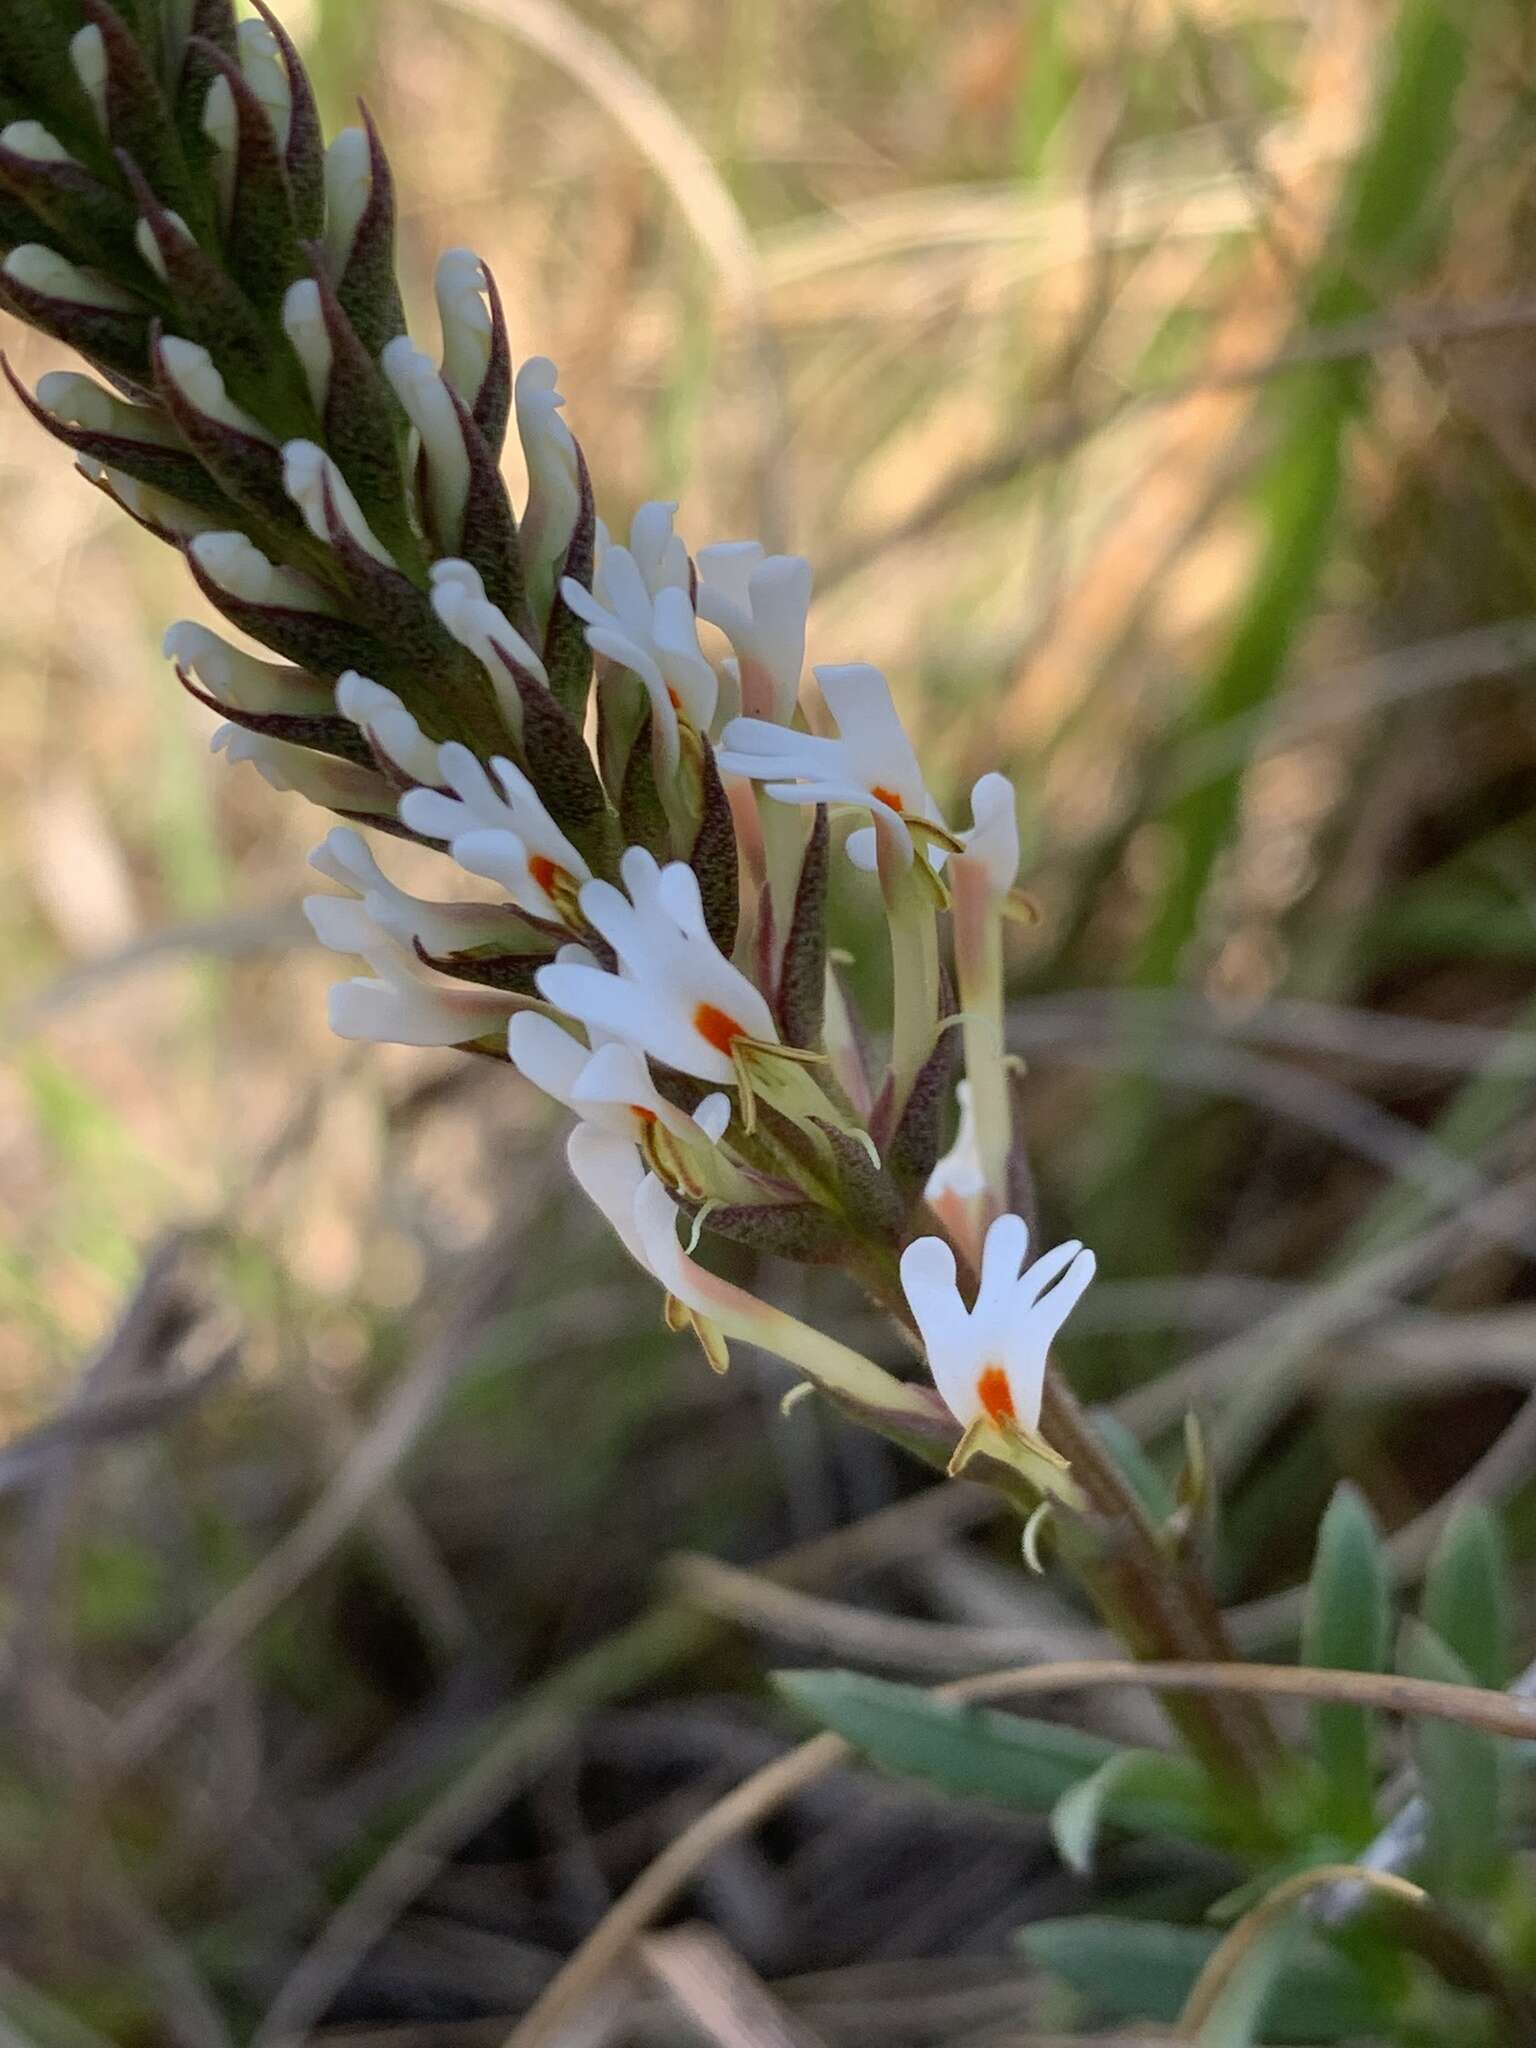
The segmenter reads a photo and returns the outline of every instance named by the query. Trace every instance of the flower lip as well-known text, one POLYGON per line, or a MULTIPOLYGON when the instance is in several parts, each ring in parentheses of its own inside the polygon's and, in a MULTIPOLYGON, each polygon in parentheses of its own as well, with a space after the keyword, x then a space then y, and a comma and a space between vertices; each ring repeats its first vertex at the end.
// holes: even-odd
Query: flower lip
POLYGON ((1048 1348, 1093 1277, 1095 1257, 1072 1239, 1024 1265, 1030 1233, 1020 1216, 1007 1213, 995 1219, 986 1235, 975 1302, 967 1308, 958 1290, 954 1255, 946 1241, 932 1236, 913 1241, 902 1255, 900 1272, 904 1291, 924 1342, 936 1386, 957 1420, 967 1427, 980 1421, 1032 1431, 1038 1426, 1048 1348))

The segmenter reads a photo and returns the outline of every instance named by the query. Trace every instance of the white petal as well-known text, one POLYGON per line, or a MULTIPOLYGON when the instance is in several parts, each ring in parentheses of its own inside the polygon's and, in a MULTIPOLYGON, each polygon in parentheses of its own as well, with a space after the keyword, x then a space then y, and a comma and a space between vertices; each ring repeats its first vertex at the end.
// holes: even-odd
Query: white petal
POLYGON ((554 1020, 535 1012, 524 1011, 512 1016, 508 1029, 508 1052, 513 1066, 537 1087, 568 1107, 573 1106, 573 1090, 590 1056, 587 1050, 554 1020))
POLYGON ((595 1125, 578 1124, 567 1141, 567 1160, 579 1185, 604 1215, 636 1262, 647 1271, 651 1270, 635 1221, 636 1197, 647 1173, 635 1144, 595 1125))

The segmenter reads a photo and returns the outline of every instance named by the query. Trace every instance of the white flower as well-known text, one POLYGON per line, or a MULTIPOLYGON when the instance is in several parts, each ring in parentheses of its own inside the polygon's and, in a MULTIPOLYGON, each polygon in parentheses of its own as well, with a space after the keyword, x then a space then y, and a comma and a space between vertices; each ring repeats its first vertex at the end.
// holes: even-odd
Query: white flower
MULTIPOLYGON (((569 577, 562 580, 561 591, 566 603, 587 625, 586 639, 593 652, 631 671, 641 680, 651 701, 654 745, 659 769, 670 776, 679 758, 679 718, 701 733, 708 730, 716 708, 720 680, 699 647, 696 617, 686 588, 666 581, 653 592, 639 561, 629 549, 614 545, 605 550, 592 592, 569 577)), ((660 565, 652 558, 653 574, 660 565)))
POLYGON ((956 1138, 950 1150, 936 1162, 925 1188, 925 1199, 931 1204, 952 1199, 969 1201, 986 1193, 986 1178, 980 1152, 970 1083, 962 1080, 956 1086, 960 1115, 956 1138))
POLYGON ((371 769, 229 723, 219 726, 210 739, 210 751, 224 752, 232 765, 249 761, 275 791, 300 794, 315 803, 346 814, 388 817, 395 800, 395 791, 383 776, 371 769))
POLYGON ((428 1047, 468 1045, 482 1040, 501 1041, 512 1012, 521 1006, 521 999, 495 990, 467 985, 432 971, 381 927, 366 902, 353 897, 310 897, 304 906, 319 939, 329 950, 359 955, 374 969, 373 977, 357 977, 331 988, 328 1013, 332 1030, 341 1038, 428 1047))
POLYGON ((758 718, 736 718, 722 733, 719 763, 723 770, 766 782, 770 796, 792 803, 860 806, 871 812, 874 833, 851 835, 848 851, 858 866, 875 867, 877 846, 885 848, 900 867, 910 865, 914 849, 908 819, 939 823, 937 808, 927 790, 913 748, 901 724, 883 674, 866 664, 818 667, 815 673, 839 731, 836 739, 809 734, 758 718))
POLYGON ((393 557, 372 532, 356 498, 335 462, 316 443, 293 439, 283 448, 283 481, 285 491, 299 509, 311 534, 322 542, 331 543, 329 513, 333 511, 342 526, 361 549, 386 567, 394 567, 393 557))
POLYGON ((440 258, 435 272, 435 291, 443 343, 442 375, 468 407, 473 408, 489 367, 493 344, 493 321, 486 299, 487 279, 483 262, 469 249, 457 248, 446 251, 440 258))
POLYGON ((643 1056, 629 1046, 611 1040, 590 1051, 552 1019, 530 1011, 512 1017, 507 1045, 512 1064, 539 1088, 574 1111, 582 1119, 637 1143, 649 1126, 659 1124, 681 1140, 718 1142, 730 1120, 730 1103, 724 1094, 714 1093, 704 1099, 692 1116, 669 1102, 657 1090, 643 1056))
POLYGON ((202 624, 182 620, 166 629, 162 651, 177 667, 194 674, 209 696, 232 710, 310 716, 325 709, 324 690, 302 670, 263 661, 233 646, 202 624))
POLYGON ((902 1255, 900 1271, 904 1292, 920 1332, 937 1389, 957 1419, 965 1428, 982 1421, 1034 1431, 1039 1421, 1048 1348, 1094 1275, 1095 1257, 1074 1240, 1058 1246, 1021 1271, 1028 1246, 1028 1228, 1019 1216, 1005 1213, 990 1225, 983 1248, 980 1281, 974 1306, 968 1311, 957 1288, 955 1258, 947 1243, 935 1236, 915 1240, 902 1255))
POLYGON ((551 1004, 595 1030, 629 1044, 672 1067, 712 1082, 732 1082, 738 1074, 733 1054, 739 1040, 777 1043, 774 1021, 763 995, 723 956, 707 933, 696 875, 682 862, 661 869, 646 850, 631 846, 622 857, 621 872, 628 896, 606 881, 590 881, 580 892, 580 911, 618 956, 619 973, 559 962, 538 972, 538 988, 551 1004))
POLYGON ((400 801, 400 821, 422 836, 447 842, 454 858, 468 871, 499 883, 519 908, 535 917, 569 923, 573 918, 579 889, 592 878, 588 864, 551 818, 530 781, 512 761, 493 757, 489 773, 468 749, 453 741, 439 748, 437 778, 451 795, 435 790, 411 791, 400 801))
POLYGON ((720 543, 699 550, 696 604, 698 616, 719 628, 731 642, 740 676, 743 709, 752 715, 786 726, 795 713, 804 661, 807 615, 813 586, 809 562, 799 556, 767 556, 758 542, 720 543))
POLYGON ((548 593, 556 569, 565 556, 582 507, 579 462, 575 441, 559 414, 565 401, 558 391, 556 366, 546 357, 525 360, 515 376, 514 393, 517 428, 528 471, 528 496, 520 529, 520 541, 531 584, 541 599, 548 593))
POLYGON ((1006 897, 1017 882, 1020 859, 1020 844, 1014 788, 1005 776, 993 771, 980 778, 972 790, 971 803, 974 822, 972 829, 957 835, 966 855, 979 861, 986 870, 990 888, 999 897, 1006 897))
MULTIPOLYGON (((639 507, 631 521, 627 553, 653 599, 664 587, 675 587, 687 593, 691 578, 687 549, 681 537, 674 530, 676 502, 649 501, 639 507)), ((593 590, 598 600, 610 609, 614 608, 607 582, 605 563, 616 546, 602 521, 596 522, 596 556, 593 590)))
POLYGON ((648 1273, 652 1272, 635 1221, 635 1201, 648 1173, 635 1142, 596 1124, 581 1121, 569 1135, 566 1150, 568 1163, 578 1184, 610 1224, 636 1262, 648 1273))
POLYGON ((498 906, 469 903, 438 904, 415 897, 389 880, 360 834, 348 827, 338 827, 311 853, 309 865, 350 892, 344 897, 315 895, 305 899, 305 912, 321 941, 335 951, 362 951, 354 942, 361 929, 356 916, 359 905, 377 930, 413 954, 417 940, 428 953, 441 957, 490 943, 513 952, 527 946, 527 929, 512 922, 498 906))

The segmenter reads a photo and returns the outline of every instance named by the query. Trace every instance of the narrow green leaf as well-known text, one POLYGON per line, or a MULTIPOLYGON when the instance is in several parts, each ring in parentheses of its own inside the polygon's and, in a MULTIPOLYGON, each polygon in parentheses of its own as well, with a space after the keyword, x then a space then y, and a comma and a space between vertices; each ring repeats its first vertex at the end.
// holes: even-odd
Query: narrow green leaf
MULTIPOLYGON (((1344 1483, 1337 1489, 1320 1525, 1302 1635, 1302 1663, 1333 1669, 1378 1672, 1385 1668, 1390 1646, 1391 1594, 1387 1560, 1371 1512, 1356 1489, 1344 1483)), ((1351 1840, 1367 1838, 1374 1826, 1374 1718, 1363 1710, 1337 1704, 1313 1708, 1314 1748, 1325 1782, 1325 1825, 1351 1840)))
POLYGON ((1104 1826, 1125 1825, 1133 1829, 1151 1807, 1164 1808, 1171 1814, 1185 1810, 1176 1832, 1194 1839, 1208 1839, 1218 1831, 1208 1781, 1195 1763, 1182 1756, 1127 1749, 1115 1755, 1062 1796, 1051 1813, 1051 1829, 1059 1855, 1073 1870, 1085 1875, 1091 1866, 1098 1839, 1104 1826))
POLYGON ((1498 1520, 1483 1503, 1467 1503, 1452 1516, 1433 1554, 1426 1578, 1422 1610, 1423 1621, 1465 1665, 1478 1684, 1500 1690, 1510 1682, 1511 1670, 1508 1564, 1498 1520))
MULTIPOLYGON (((1174 2025, 1198 1976, 1221 1938, 1212 1931, 1104 1916, 1081 1916, 1033 1924, 1020 1930, 1016 1938, 1026 1956, 1079 1990, 1096 2015, 1174 2025)), ((1272 1991, 1261 2011, 1262 2038, 1270 2044, 1321 2043, 1362 2035, 1380 2024, 1383 2016, 1361 1974, 1345 1958, 1315 1939, 1305 1938, 1290 1956, 1281 1986, 1272 1991)))
MULTIPOLYGON (((818 1722, 843 1736, 869 1761, 895 1774, 916 1778, 953 1795, 974 1797, 1032 1812, 1051 1813, 1063 1796, 1126 1753, 1113 1743, 1073 1728, 935 1698, 917 1687, 845 1671, 789 1671, 774 1674, 775 1687, 818 1722)), ((1173 1790, 1171 1777, 1155 1786, 1143 1782, 1119 1787, 1111 1817, 1115 1824, 1137 1832, 1181 1833, 1196 1825, 1208 1840, 1216 1830, 1210 1814, 1200 1824, 1189 1779, 1173 1790)))
POLYGON ((1165 1524, 1175 1515, 1177 1504, 1174 1493, 1133 1432, 1117 1416, 1101 1410, 1093 1418, 1095 1432, 1107 1447, 1148 1513, 1159 1526, 1165 1524))
MULTIPOLYGON (((1421 1717, 1413 1727, 1414 1749, 1430 1819, 1424 1862, 1424 1878, 1440 1896, 1483 1897, 1493 1889, 1507 1862, 1503 1798, 1504 1760, 1498 1743, 1484 1733, 1449 1722, 1421 1717)), ((1426 1625, 1409 1620, 1400 1637, 1399 1669, 1409 1676, 1465 1685, 1475 1682, 1466 1664, 1426 1625)))

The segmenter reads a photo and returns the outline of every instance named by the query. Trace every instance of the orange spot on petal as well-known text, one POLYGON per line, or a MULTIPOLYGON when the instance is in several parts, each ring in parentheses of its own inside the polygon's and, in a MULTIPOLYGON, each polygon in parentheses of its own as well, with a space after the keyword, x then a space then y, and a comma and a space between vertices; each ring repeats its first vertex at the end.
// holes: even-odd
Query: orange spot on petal
POLYGON ((529 871, 534 880, 546 894, 552 893, 555 882, 564 872, 557 863, 543 855, 534 855, 529 858, 528 865, 529 871))
POLYGON ((650 1126, 655 1124, 657 1120, 657 1113, 646 1107, 635 1104, 628 1105, 634 1117, 644 1126, 650 1126))
POLYGON ((875 799, 899 813, 903 807, 898 793, 884 786, 872 785, 870 793, 875 799))
POLYGON ((990 1364, 977 1376, 976 1391, 981 1407, 991 1421, 998 1425, 1015 1418, 1014 1402, 1006 1374, 1000 1366, 990 1364))
POLYGON ((682 710, 682 701, 679 693, 674 687, 667 685, 667 695, 674 710, 678 711, 682 710))
POLYGON ((711 1004, 700 1004, 695 1011, 693 1019, 694 1028, 708 1044, 727 1057, 731 1056, 735 1041, 745 1035, 744 1028, 726 1013, 711 1004))

